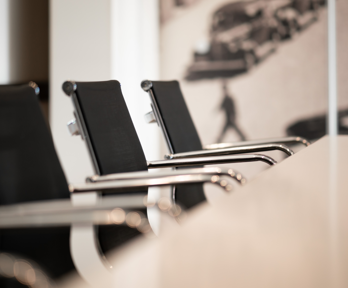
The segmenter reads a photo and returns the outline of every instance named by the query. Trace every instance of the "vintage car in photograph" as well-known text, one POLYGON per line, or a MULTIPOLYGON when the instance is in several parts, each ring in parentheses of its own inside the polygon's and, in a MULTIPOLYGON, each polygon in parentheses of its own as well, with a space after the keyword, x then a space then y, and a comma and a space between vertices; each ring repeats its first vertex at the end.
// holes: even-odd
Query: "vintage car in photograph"
POLYGON ((268 14, 273 14, 276 19, 277 19, 279 27, 279 32, 282 39, 291 38, 298 32, 299 28, 297 23, 297 19, 299 14, 296 10, 292 8, 293 2, 295 0, 265 0, 267 4, 266 8, 265 8, 268 14))
POLYGON ((198 43, 194 53, 194 62, 188 69, 187 79, 193 78, 199 73, 215 75, 223 74, 228 71, 236 73, 249 70, 254 64, 260 61, 276 49, 278 43, 281 38, 279 30, 279 24, 276 18, 271 14, 266 12, 267 3, 264 1, 240 1, 227 4, 220 8, 213 14, 210 35, 210 41, 206 43, 198 43))
POLYGON ((285 29, 281 34, 291 39, 298 31, 303 29, 318 19, 319 15, 319 11, 320 5, 325 5, 325 1, 319 0, 270 0, 270 5, 272 1, 276 7, 274 10, 274 14, 276 18, 279 22, 285 29))

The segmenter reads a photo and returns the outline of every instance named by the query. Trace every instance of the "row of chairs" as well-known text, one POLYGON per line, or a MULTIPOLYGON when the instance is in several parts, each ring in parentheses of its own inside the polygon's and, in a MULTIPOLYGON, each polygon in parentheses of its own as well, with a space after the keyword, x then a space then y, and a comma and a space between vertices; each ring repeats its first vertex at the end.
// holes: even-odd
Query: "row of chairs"
MULTIPOLYGON (((231 169, 203 168, 203 165, 244 162, 262 161, 270 165, 277 164, 271 157, 251 153, 263 151, 280 150, 289 155, 294 154, 284 143, 299 143, 309 145, 308 141, 298 137, 264 140, 234 144, 220 144, 203 149, 202 145, 177 82, 150 81, 146 80, 141 83, 141 87, 150 94, 152 111, 148 116, 156 121, 163 132, 169 151, 165 160, 146 161, 142 148, 123 97, 119 81, 91 82, 81 82, 67 81, 63 83, 63 90, 72 100, 76 119, 70 122, 68 126, 73 135, 80 134, 85 142, 94 167, 95 173, 82 184, 68 184, 57 156, 49 128, 46 123, 38 102, 39 87, 33 82, 20 86, 0 86, 0 218, 0 251, 15 254, 34 261, 45 271, 50 278, 56 279, 76 268, 84 278, 89 278, 77 266, 79 254, 71 250, 71 242, 74 237, 74 223, 88 221, 99 226, 90 225, 91 233, 96 235, 95 251, 102 261, 106 261, 104 254, 141 234, 141 229, 133 229, 140 225, 131 225, 126 221, 112 221, 108 218, 103 220, 91 217, 98 211, 114 211, 115 208, 124 211, 138 211, 140 215, 146 215, 147 204, 142 199, 147 195, 148 187, 169 185, 173 187, 172 200, 187 210, 205 200, 203 184, 208 182, 218 185, 226 191, 231 191, 233 183, 244 184, 246 178, 231 169), (71 193, 95 193, 101 198, 97 204, 86 207, 73 207, 70 200, 71 193), (148 169, 168 168, 169 166, 178 170, 148 173, 148 169), (83 211, 88 215, 84 219, 81 215, 83 211)), ((0 287, 16 287, 11 278, 0 278, 0 287)))

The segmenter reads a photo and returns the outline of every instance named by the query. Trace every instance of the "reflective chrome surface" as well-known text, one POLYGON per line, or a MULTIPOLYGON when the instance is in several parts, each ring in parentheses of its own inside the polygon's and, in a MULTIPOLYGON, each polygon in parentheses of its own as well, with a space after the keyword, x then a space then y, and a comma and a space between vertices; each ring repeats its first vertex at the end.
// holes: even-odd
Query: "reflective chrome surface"
POLYGON ((160 127, 169 150, 169 152, 173 154, 174 152, 171 142, 169 138, 168 133, 164 124, 161 113, 160 114, 159 109, 155 98, 152 89, 152 82, 148 80, 142 80, 141 85, 142 89, 149 94, 152 103, 151 104, 152 109, 157 123, 160 127))
POLYGON ((80 135, 79 128, 77 124, 76 119, 73 119, 71 120, 67 123, 67 127, 69 132, 71 136, 75 136, 80 135))
POLYGON ((158 171, 154 173, 142 172, 121 173, 115 174, 111 174, 103 176, 95 175, 87 178, 86 181, 89 182, 99 182, 119 180, 124 179, 147 178, 159 177, 176 176, 184 175, 201 174, 215 174, 220 176, 224 175, 232 178, 240 184, 244 184, 248 181, 243 177, 243 175, 236 171, 232 169, 223 169, 216 167, 210 167, 206 168, 184 169, 179 170, 167 171, 158 171))
POLYGON ((285 137, 283 138, 274 138, 255 140, 245 141, 241 142, 227 143, 220 143, 212 144, 204 146, 204 149, 216 149, 232 147, 236 147, 253 145, 272 144, 302 144, 308 147, 311 143, 307 140, 301 137, 285 137))
POLYGON ((31 81, 27 84, 34 89, 36 95, 39 95, 40 91, 40 89, 36 83, 32 81, 31 81))
POLYGON ((67 96, 71 96, 73 92, 75 92, 77 88, 76 83, 73 81, 65 81, 62 85, 62 89, 67 96))
POLYGON ((88 153, 91 158, 91 159, 95 173, 100 174, 100 171, 99 167, 89 135, 83 116, 75 91, 76 91, 77 87, 76 83, 73 81, 67 81, 63 83, 62 88, 66 95, 70 97, 72 101, 74 109, 74 114, 79 131, 82 138, 85 142, 89 153, 88 153))
POLYGON ((69 189, 71 193, 78 193, 94 191, 102 191, 106 194, 108 190, 112 190, 112 193, 115 193, 115 190, 119 189, 145 187, 162 186, 183 184, 198 183, 212 183, 221 187, 227 191, 232 191, 231 178, 226 176, 220 176, 215 173, 209 174, 203 174, 181 175, 176 175, 163 177, 159 177, 127 179, 121 179, 113 181, 108 181, 92 183, 80 184, 70 184, 69 189))
POLYGON ((151 112, 146 113, 144 116, 146 123, 155 123, 157 122, 154 114, 153 111, 149 111, 151 112))
POLYGON ((250 153, 266 151, 279 150, 285 153, 289 156, 293 155, 295 153, 285 145, 277 144, 263 144, 261 145, 253 145, 238 147, 234 147, 219 149, 215 149, 196 151, 181 153, 172 154, 166 155, 166 159, 176 159, 183 158, 198 157, 205 156, 220 155, 233 154, 250 153))
POLYGON ((147 80, 143 80, 141 83, 141 88, 146 92, 148 92, 152 87, 153 86, 151 81, 147 80))
POLYGON ((247 154, 245 155, 234 155, 220 156, 216 156, 189 158, 173 159, 169 160, 153 161, 148 162, 148 168, 157 168, 180 167, 200 165, 222 164, 227 163, 233 163, 250 162, 261 161, 266 163, 270 165, 275 165, 277 162, 273 159, 265 155, 257 154, 247 154))
POLYGON ((18 204, 12 205, 0 206, 0 227, 16 228, 17 227, 51 226, 60 225, 70 225, 71 223, 80 224, 84 223, 105 224, 113 224, 113 222, 110 218, 110 212, 115 208, 128 210, 145 208, 144 199, 144 195, 133 195, 127 196, 121 195, 119 196, 113 196, 106 199, 101 199, 96 205, 80 206, 73 206, 71 200, 61 200, 43 201, 31 203, 18 204))
POLYGON ((6 217, 0 218, 0 228, 12 228, 25 227, 50 226, 48 227, 57 226, 68 226, 73 223, 78 224, 96 224, 103 225, 112 224, 109 215, 110 211, 106 210, 92 210, 88 211, 81 211, 77 213, 72 212, 68 212, 64 214, 58 213, 56 214, 52 213, 44 215, 17 216, 6 217))

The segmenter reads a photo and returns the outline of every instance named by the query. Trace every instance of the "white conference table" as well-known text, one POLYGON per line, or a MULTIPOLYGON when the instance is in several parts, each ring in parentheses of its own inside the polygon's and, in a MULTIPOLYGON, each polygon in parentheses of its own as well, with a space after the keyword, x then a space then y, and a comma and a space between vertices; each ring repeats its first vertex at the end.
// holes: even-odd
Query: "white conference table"
MULTIPOLYGON (((217 200, 214 205, 204 204, 191 213, 183 225, 167 230, 161 237, 152 239, 138 239, 113 254, 113 273, 110 279, 101 279, 94 275, 99 287, 210 287, 256 287, 261 288, 304 287, 309 288, 348 287, 348 136, 340 136, 336 138, 325 137, 275 166, 263 172, 243 187, 236 189, 236 191, 217 200)), ((64 287, 84 287, 83 283, 70 279, 64 282, 64 287)))

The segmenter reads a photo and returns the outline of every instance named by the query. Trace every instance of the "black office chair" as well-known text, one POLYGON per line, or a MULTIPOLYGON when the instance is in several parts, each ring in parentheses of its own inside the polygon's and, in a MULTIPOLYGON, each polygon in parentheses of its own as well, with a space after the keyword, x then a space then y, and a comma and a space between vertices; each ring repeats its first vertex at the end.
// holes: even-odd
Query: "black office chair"
POLYGON ((161 129, 164 135, 168 149, 171 154, 167 155, 168 159, 213 155, 235 154, 266 151, 279 150, 290 156, 295 153, 283 144, 295 144, 299 143, 306 146, 310 145, 309 141, 301 137, 289 137, 247 141, 232 143, 223 143, 211 144, 203 147, 181 91, 180 86, 178 81, 157 81, 143 80, 141 84, 142 89, 149 94, 152 103, 151 105, 152 111, 147 114, 146 118, 149 123, 157 122, 161 129))
MULTIPOLYGON (((116 182, 109 179, 103 182, 98 179, 91 179, 91 183, 76 185, 72 184, 68 185, 58 159, 50 132, 39 105, 38 98, 39 88, 31 81, 30 85, 12 86, 0 86, 0 252, 8 253, 32 261, 40 267, 54 280, 73 270, 77 259, 72 260, 73 252, 70 247, 70 239, 74 232, 74 225, 70 231, 71 224, 80 224, 92 226, 93 223, 108 224, 102 228, 99 237, 103 252, 107 251, 118 246, 139 234, 141 226, 132 226, 126 222, 116 223, 110 217, 113 207, 122 208, 126 211, 139 210, 147 208, 143 198, 146 193, 146 186, 153 186, 183 183, 200 183, 209 182, 219 185, 229 191, 229 180, 224 178, 229 172, 222 173, 218 170, 193 171, 191 174, 168 173, 160 173, 149 175, 134 174, 130 175, 119 174, 116 182), (116 196, 106 197, 93 206, 73 207, 70 200, 71 191, 80 192, 101 191, 102 193, 121 194, 116 196), (131 195, 122 193, 128 188, 137 190, 138 194, 131 195), (190 176, 182 179, 183 174, 190 176), (109 224, 120 224, 113 227, 109 224)), ((113 167, 106 164, 101 168, 110 173, 115 166, 123 172, 124 167, 132 171, 134 165, 138 170, 143 168, 134 162, 133 153, 129 151, 129 146, 124 145, 117 161, 110 159, 113 167)), ((19 283, 9 279, 0 277, 0 287, 17 287, 19 283)), ((125 130, 124 141, 133 141, 134 135, 130 135, 125 130)), ((99 250, 99 244, 90 248, 103 259, 99 250)), ((101 145, 97 151, 100 156, 105 146, 101 145)), ((82 251, 86 255, 92 251, 82 251)), ((98 132, 93 141, 99 137, 98 132)), ((135 140, 135 146, 140 145, 135 140)), ((101 157, 105 163, 107 159, 101 157)))
MULTIPOLYGON (((271 165, 275 163, 274 159, 261 155, 224 156, 189 159, 178 159, 146 162, 142 149, 122 94, 119 81, 93 82, 78 82, 68 81, 63 84, 63 89, 66 94, 71 97, 75 109, 75 113, 76 120, 71 121, 68 125, 73 134, 80 134, 85 141, 93 162, 96 174, 101 176, 114 173, 124 172, 145 171, 149 168, 182 167, 199 167, 203 164, 212 164, 257 161, 263 161, 271 165)), ((201 184, 190 184, 185 191, 185 195, 181 199, 175 198, 179 203, 187 208, 192 207, 203 200, 200 194, 202 190, 201 184)), ((241 182, 242 175, 238 175, 233 172, 231 176, 241 182)), ((146 193, 147 189, 142 192, 146 193)), ((119 176, 115 176, 114 180, 119 176)))
MULTIPOLYGON (((49 130, 46 124, 37 99, 38 88, 32 81, 30 85, 18 86, 0 86, 0 205, 8 205, 36 201, 59 199, 68 199, 70 195, 67 183, 54 148, 49 130)), ((34 260, 47 271, 50 277, 57 278, 74 268, 70 254, 69 243, 70 227, 55 227, 53 228, 11 229, 0 229, 0 251, 18 254, 34 260)), ((0 279, 0 287, 12 287, 9 279, 0 279)))
MULTIPOLYGON (((150 94, 152 111, 146 115, 148 123, 157 122, 163 133, 170 154, 165 156, 168 159, 180 159, 220 155, 227 155, 256 152, 278 150, 282 151, 289 156, 294 152, 284 145, 284 143, 295 143, 300 142, 308 146, 309 142, 302 138, 298 137, 291 137, 279 139, 271 139, 256 141, 248 141, 236 143, 224 143, 214 144, 203 149, 199 136, 193 122, 181 91, 178 81, 154 81, 144 80, 141 84, 142 89, 150 94)), ((187 194, 185 190, 181 193, 178 189, 175 193, 178 199, 182 199, 181 202, 185 203, 189 206, 204 200, 203 190, 195 184, 197 190, 195 194, 197 198, 189 200, 185 198, 187 194)))

